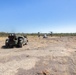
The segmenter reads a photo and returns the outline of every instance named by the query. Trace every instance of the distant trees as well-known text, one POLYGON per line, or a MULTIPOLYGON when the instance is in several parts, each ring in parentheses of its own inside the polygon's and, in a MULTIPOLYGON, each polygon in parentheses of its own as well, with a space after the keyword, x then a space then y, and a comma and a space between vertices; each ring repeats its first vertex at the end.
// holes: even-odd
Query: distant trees
POLYGON ((40 37, 40 32, 38 32, 38 37, 40 37))
MULTIPOLYGON (((26 36, 24 35, 31 36, 38 36, 39 37, 44 35, 44 34, 48 35, 52 37, 53 36, 76 36, 76 33, 52 33, 54 32, 47 33, 43 33, 37 32, 39 33, 15 33, 18 35, 22 35, 26 36)), ((6 37, 10 34, 5 32, 0 32, 0 37, 6 37)))
POLYGON ((53 32, 51 30, 50 34, 51 38, 53 36, 53 32))
POLYGON ((2 32, 0 32, 0 37, 4 37, 8 36, 8 33, 2 32))

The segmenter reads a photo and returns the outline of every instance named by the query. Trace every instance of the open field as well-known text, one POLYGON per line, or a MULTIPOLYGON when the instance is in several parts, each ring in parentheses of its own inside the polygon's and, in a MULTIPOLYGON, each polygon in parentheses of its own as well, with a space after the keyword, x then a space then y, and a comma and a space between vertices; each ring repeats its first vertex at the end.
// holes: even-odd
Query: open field
POLYGON ((29 40, 28 45, 23 46, 23 48, 17 48, 5 49, 1 47, 5 44, 5 39, 7 38, 0 38, 0 75, 76 75, 76 38, 75 36, 59 37, 50 37, 43 39, 42 37, 38 38, 37 36, 29 36, 28 39, 29 40))

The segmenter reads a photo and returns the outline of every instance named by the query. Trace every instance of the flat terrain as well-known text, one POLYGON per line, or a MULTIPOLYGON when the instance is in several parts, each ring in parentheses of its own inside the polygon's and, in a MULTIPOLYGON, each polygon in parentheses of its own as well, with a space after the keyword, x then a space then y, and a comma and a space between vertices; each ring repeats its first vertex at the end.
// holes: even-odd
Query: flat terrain
POLYGON ((76 75, 76 38, 75 36, 63 37, 50 37, 43 39, 42 37, 38 38, 37 36, 29 36, 28 39, 29 40, 28 45, 23 46, 23 48, 16 48, 6 49, 2 47, 5 43, 5 39, 7 38, 0 38, 0 75, 76 75))

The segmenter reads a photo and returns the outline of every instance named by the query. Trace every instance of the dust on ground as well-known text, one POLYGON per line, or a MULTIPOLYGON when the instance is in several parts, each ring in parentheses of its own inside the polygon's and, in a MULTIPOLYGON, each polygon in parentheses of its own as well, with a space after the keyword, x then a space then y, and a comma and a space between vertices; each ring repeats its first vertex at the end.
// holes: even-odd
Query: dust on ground
POLYGON ((37 36, 29 36, 28 39, 29 40, 28 45, 23 46, 23 48, 17 48, 5 49, 1 47, 5 44, 5 39, 7 38, 0 38, 0 75, 76 75, 76 38, 75 36, 59 37, 51 37, 45 38, 43 39, 42 37, 38 38, 37 36))

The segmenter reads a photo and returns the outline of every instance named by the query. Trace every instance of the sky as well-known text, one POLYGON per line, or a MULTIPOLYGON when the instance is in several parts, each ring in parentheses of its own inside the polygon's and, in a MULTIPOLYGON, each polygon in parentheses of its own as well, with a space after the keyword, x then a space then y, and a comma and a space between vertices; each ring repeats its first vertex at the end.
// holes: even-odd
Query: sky
POLYGON ((26 33, 35 33, 39 32, 44 33, 49 33, 51 31, 57 33, 75 33, 76 31, 76 0, 0 0, 0 32, 11 32, 11 33, 15 32, 19 33, 17 32, 23 33, 21 32, 26 33))

